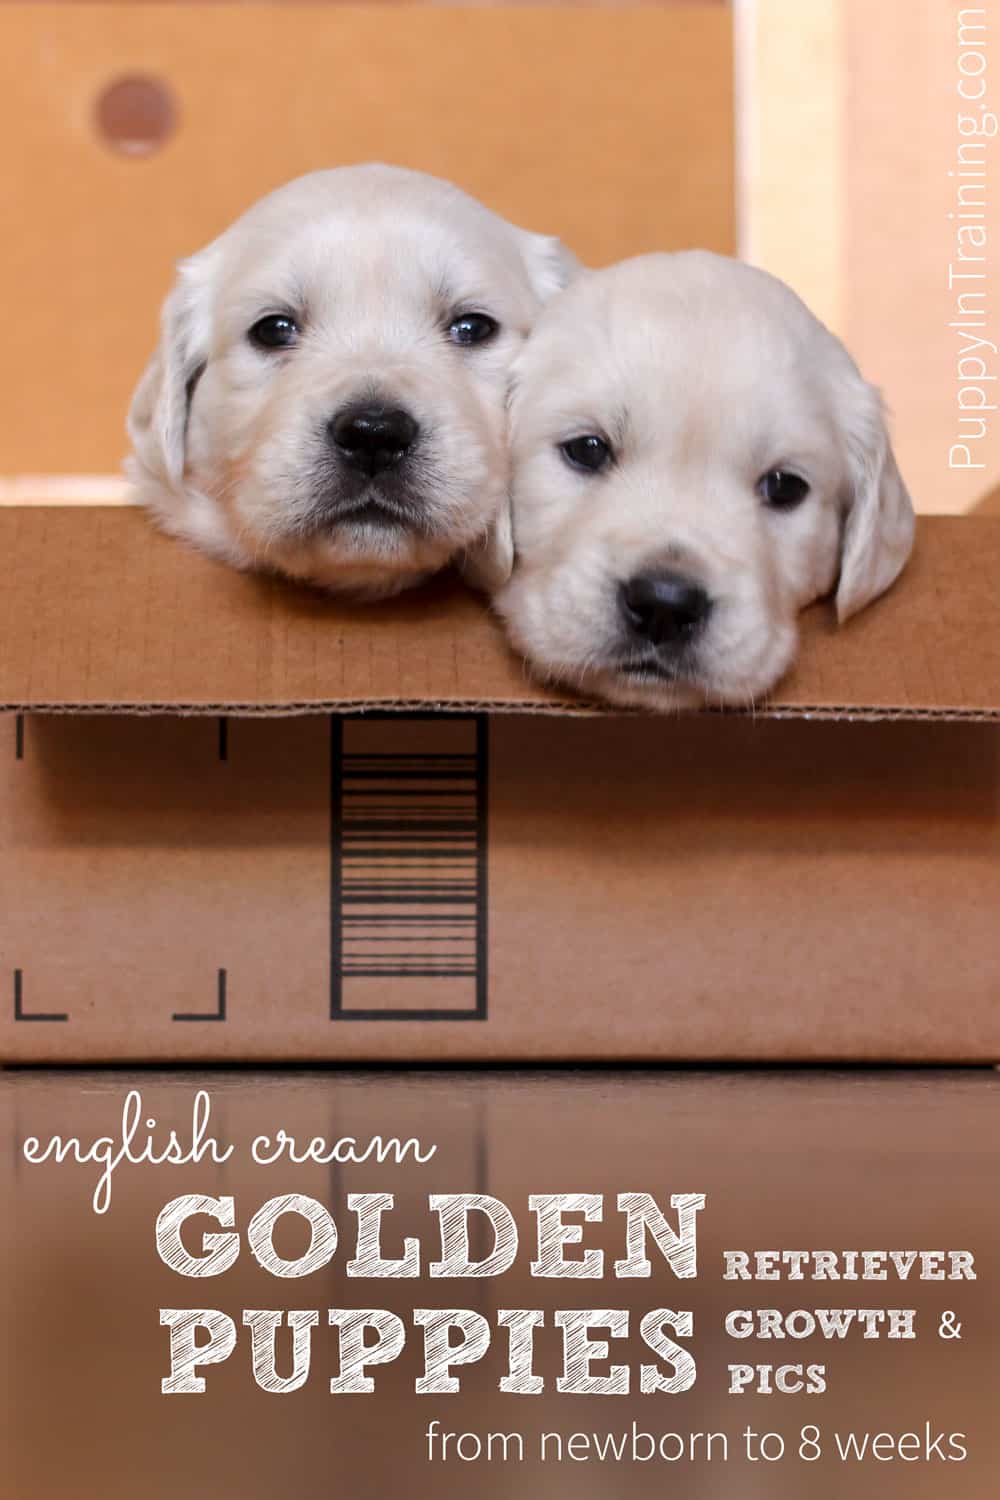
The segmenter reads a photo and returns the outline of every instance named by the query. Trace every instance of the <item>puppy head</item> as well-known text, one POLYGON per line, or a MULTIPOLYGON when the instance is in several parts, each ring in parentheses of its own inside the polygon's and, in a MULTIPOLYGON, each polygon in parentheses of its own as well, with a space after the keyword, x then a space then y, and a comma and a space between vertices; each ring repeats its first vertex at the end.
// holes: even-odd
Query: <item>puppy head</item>
POLYGON ((542 302, 569 279, 575 264, 558 242, 519 230, 446 182, 402 169, 366 165, 317 173, 292 182, 256 204, 221 237, 182 265, 163 312, 161 341, 134 396, 130 414, 131 472, 143 498, 168 528, 240 566, 267 566, 323 585, 374 595, 395 592, 467 551, 471 570, 489 578, 506 537, 492 525, 504 506, 508 478, 505 404, 509 367, 542 302))
POLYGON ((580 278, 543 312, 516 368, 512 413, 512 499, 516 565, 496 602, 516 644, 539 672, 623 704, 668 708, 710 703, 749 703, 774 685, 794 658, 798 610, 837 585, 837 607, 842 620, 888 588, 910 554, 913 511, 891 453, 878 394, 862 380, 848 354, 787 287, 767 274, 704 251, 642 257, 580 278))

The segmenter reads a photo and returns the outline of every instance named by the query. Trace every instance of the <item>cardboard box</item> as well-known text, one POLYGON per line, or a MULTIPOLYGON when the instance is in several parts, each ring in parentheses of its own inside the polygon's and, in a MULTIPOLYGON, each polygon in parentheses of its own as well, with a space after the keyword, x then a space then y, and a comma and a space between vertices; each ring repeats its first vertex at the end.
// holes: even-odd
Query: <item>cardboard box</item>
POLYGON ((158 535, 132 510, 0 510, 0 546, 7 578, 0 620, 0 981, 8 992, 0 1024, 0 1053, 7 1061, 156 1060, 848 1060, 996 1062, 1000 1044, 1000 519, 923 519, 914 563, 893 592, 838 632, 825 605, 806 614, 801 663, 761 711, 666 718, 613 715, 531 684, 481 603, 450 579, 375 608, 232 572, 158 535))
POLYGON ((981 497, 973 508, 973 512, 978 515, 1000 516, 1000 485, 994 487, 987 493, 981 497))

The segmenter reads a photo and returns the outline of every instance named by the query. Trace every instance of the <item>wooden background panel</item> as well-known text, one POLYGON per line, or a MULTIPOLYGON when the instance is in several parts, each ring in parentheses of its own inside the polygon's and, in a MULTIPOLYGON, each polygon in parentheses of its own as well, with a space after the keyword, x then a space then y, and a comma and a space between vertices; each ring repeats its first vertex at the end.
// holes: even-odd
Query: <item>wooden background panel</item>
POLYGON ((18 294, 5 316, 5 430, 0 449, 0 475, 108 473, 124 454, 123 421, 130 392, 154 341, 158 309, 176 258, 205 243, 260 194, 299 172, 355 160, 388 159, 454 178, 497 210, 530 227, 561 234, 585 260, 600 264, 643 250, 701 244, 725 251, 734 247, 731 19, 725 8, 701 5, 616 11, 543 9, 401 8, 389 27, 379 7, 303 6, 143 6, 9 5, 0 9, 0 98, 6 199, 17 218, 0 245, 0 276, 18 294), (163 79, 175 95, 180 127, 162 151, 139 158, 111 151, 94 130, 94 104, 112 81, 134 73, 163 79))
POLYGON ((968 345, 954 325, 964 315, 957 299, 964 292, 985 293, 967 302, 964 314, 985 318, 979 333, 992 342, 997 338, 993 276, 1000 233, 1000 198, 995 183, 996 155, 992 137, 962 135, 958 115, 982 124, 984 110, 996 113, 1000 104, 995 30, 998 8, 968 9, 936 0, 896 0, 874 7, 865 0, 847 0, 847 172, 844 223, 845 336, 870 377, 883 386, 894 411, 900 461, 921 509, 967 510, 1000 473, 1000 412, 986 411, 984 437, 976 422, 963 422, 959 402, 982 400, 995 405, 999 365, 988 349, 988 381, 977 381, 975 358, 960 371, 959 362, 968 345), (965 222, 986 234, 986 247, 957 242, 958 214, 979 214, 965 222), (962 66, 969 84, 984 78, 984 103, 964 104, 958 92, 962 66), (949 284, 949 268, 986 274, 987 280, 949 284), (986 254, 986 261, 960 261, 960 247, 966 255, 986 254), (952 447, 967 446, 974 468, 952 447))
MULTIPOLYGON (((958 90, 965 76, 967 92, 984 76, 986 110, 998 111, 992 10, 958 6, 943 0, 736 0, 741 253, 787 280, 847 343, 868 378, 882 387, 892 416, 897 455, 919 511, 956 513, 975 508, 1000 475, 1000 420, 988 413, 987 434, 973 443, 975 468, 953 467, 949 451, 970 435, 958 409, 960 340, 954 326, 957 292, 976 286, 948 288, 949 265, 957 262, 956 234, 959 186, 988 238, 986 271, 992 279, 1000 225, 1000 200, 987 175, 960 182, 960 149, 972 169, 994 149, 988 138, 980 154, 971 153, 958 116, 969 113, 958 90)), ((996 338, 991 306, 987 338, 996 338)))

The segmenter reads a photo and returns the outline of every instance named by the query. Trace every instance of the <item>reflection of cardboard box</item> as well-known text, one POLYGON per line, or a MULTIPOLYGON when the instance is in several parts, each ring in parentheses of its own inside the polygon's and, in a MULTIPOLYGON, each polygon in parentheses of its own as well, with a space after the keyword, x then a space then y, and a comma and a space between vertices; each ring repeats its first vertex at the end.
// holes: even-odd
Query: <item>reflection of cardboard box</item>
POLYGON ((0 969, 9 994, 0 1034, 7 1059, 823 1059, 994 1061, 1000 1054, 1000 591, 1000 522, 925 520, 913 564, 896 590, 838 632, 821 606, 806 616, 801 664, 759 714, 656 719, 598 714, 530 684, 479 601, 446 581, 371 609, 229 571, 155 534, 134 511, 0 511, 0 546, 8 572, 0 666, 0 703, 9 711, 0 774, 0 969))
MULTIPOLYGON (((8 1071, 0 1077, 0 1198, 15 1209, 0 1217, 0 1258, 10 1256, 0 1295, 11 1372, 5 1494, 31 1500, 98 1495, 104 1500, 166 1500, 185 1494, 267 1500, 286 1493, 429 1496, 441 1492, 441 1471, 426 1461, 425 1429, 434 1417, 453 1430, 526 1432, 527 1461, 445 1470, 446 1493, 495 1500, 526 1494, 552 1500, 658 1500, 672 1489, 660 1463, 540 1463, 539 1431, 728 1430, 734 1446, 730 1466, 692 1464, 674 1489, 688 1500, 830 1500, 850 1487, 860 1500, 988 1500, 1000 1460, 995 1414, 1000 1208, 996 1192, 998 1076, 978 1070, 960 1074, 666 1073, 432 1071, 214 1073, 209 1079, 214 1133, 237 1150, 224 1166, 120 1167, 107 1217, 90 1212, 95 1165, 27 1166, 19 1151, 25 1137, 56 1132, 90 1141, 117 1131, 125 1089, 137 1086, 161 1142, 169 1129, 188 1140, 195 1081, 188 1075, 8 1071), (385 1253, 401 1254, 405 1236, 419 1236, 427 1263, 438 1236, 428 1194, 479 1189, 497 1196, 517 1217, 521 1251, 510 1273, 484 1279, 349 1279, 357 1227, 346 1194, 386 1190, 397 1198, 385 1221, 385 1253), (554 1389, 562 1358, 554 1311, 590 1305, 630 1310, 630 1338, 611 1341, 615 1361, 637 1364, 640 1316, 657 1304, 693 1311, 697 1385, 679 1396, 642 1396, 573 1398, 554 1389), (218 1307, 239 1322, 242 1308, 322 1308, 309 1379, 297 1394, 275 1398, 255 1389, 244 1327, 229 1360, 205 1370, 206 1394, 198 1399, 160 1396, 169 1354, 159 1306, 218 1307), (544 1308, 536 1368, 547 1382, 539 1398, 501 1395, 507 1339, 494 1336, 488 1358, 461 1369, 461 1393, 436 1402, 413 1392, 422 1359, 411 1310, 446 1305, 478 1309, 495 1330, 498 1308, 544 1308), (974 1251, 978 1281, 722 1281, 724 1248, 944 1246, 974 1251), (968 1433, 970 1460, 945 1472, 895 1462, 846 1470, 831 1450, 805 1473, 795 1457, 766 1469, 740 1461, 737 1436, 747 1427, 795 1434, 808 1422, 837 1431, 920 1430, 928 1417, 942 1430, 968 1433), (341 1239, 331 1263, 303 1279, 276 1282, 247 1252, 248 1219, 273 1194, 303 1192, 331 1208, 341 1239), (633 1279, 613 1275, 624 1231, 616 1193, 648 1189, 669 1214, 668 1193, 702 1191, 696 1280, 675 1280, 651 1244, 652 1276, 633 1279), (723 1330, 731 1308, 853 1306, 916 1307, 918 1340, 733 1340, 723 1330), (176 1276, 157 1257, 152 1226, 167 1200, 182 1193, 232 1196, 243 1250, 224 1275, 193 1280, 176 1276), (338 1179, 317 1165, 256 1167, 248 1145, 281 1125, 299 1140, 390 1132, 439 1146, 427 1166, 346 1166, 338 1179), (324 1309, 331 1306, 393 1308, 411 1331, 401 1359, 376 1369, 373 1398, 330 1397, 336 1352, 324 1309), (529 1276, 536 1240, 529 1193, 602 1193, 605 1214, 566 1255, 604 1249, 604 1278, 580 1281, 529 1276), (825 1362, 829 1387, 824 1397, 726 1396, 728 1363, 825 1362), (964 1336, 951 1344, 935 1336, 943 1307, 956 1310, 964 1336)), ((189 1245, 214 1224, 191 1223, 189 1245)), ((291 1359, 287 1331, 280 1335, 279 1359, 291 1359)))

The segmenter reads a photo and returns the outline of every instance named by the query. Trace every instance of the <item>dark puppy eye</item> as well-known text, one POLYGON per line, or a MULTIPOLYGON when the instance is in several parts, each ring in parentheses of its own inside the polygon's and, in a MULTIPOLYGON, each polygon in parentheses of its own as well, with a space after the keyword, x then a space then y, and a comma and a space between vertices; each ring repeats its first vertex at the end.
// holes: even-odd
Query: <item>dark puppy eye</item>
POLYGON ((470 346, 485 343, 496 335, 499 329, 497 321, 488 315, 481 313, 464 313, 453 319, 448 328, 448 334, 452 341, 461 346, 470 346))
POLYGON ((249 329, 248 336, 251 343, 261 350, 269 351, 288 348, 294 345, 298 338, 299 330, 295 321, 289 315, 267 315, 259 320, 249 329))
POLYGON ((570 465, 576 468, 592 472, 600 470, 610 462, 612 455, 609 445, 600 437, 594 434, 587 434, 569 440, 559 445, 561 453, 570 465))
POLYGON ((808 482, 797 474, 789 470, 775 469, 765 474, 758 483, 759 492, 770 507, 777 510, 789 510, 798 506, 807 496, 810 488, 808 482))

